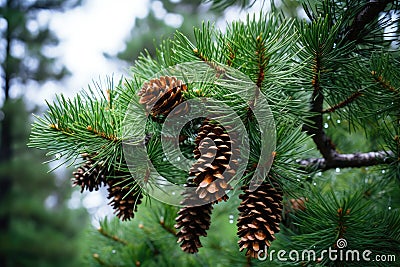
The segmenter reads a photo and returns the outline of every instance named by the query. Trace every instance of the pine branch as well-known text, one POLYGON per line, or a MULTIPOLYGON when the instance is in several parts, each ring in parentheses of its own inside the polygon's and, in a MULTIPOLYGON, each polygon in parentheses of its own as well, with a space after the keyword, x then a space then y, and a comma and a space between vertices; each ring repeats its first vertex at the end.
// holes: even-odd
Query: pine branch
POLYGON ((345 211, 344 212, 342 207, 340 207, 337 212, 338 220, 338 228, 337 226, 338 232, 338 238, 344 238, 344 236, 347 230, 346 221, 347 218, 346 218, 351 212, 350 208, 345 211))
POLYGON ((366 25, 372 21, 378 16, 380 12, 384 11, 385 7, 391 2, 394 2, 394 0, 382 0, 384 1, 370 0, 364 7, 360 12, 356 15, 352 24, 347 31, 347 39, 350 41, 356 41, 360 33, 365 27, 366 25))
POLYGON ((176 233, 177 233, 175 229, 167 226, 166 224, 165 226, 165 222, 164 220, 160 220, 159 222, 162 228, 167 231, 167 232, 171 234, 175 237, 176 237, 176 233))
POLYGON ((254 99, 251 100, 249 104, 248 115, 250 118, 252 115, 252 111, 254 107, 256 100, 259 96, 262 84, 265 78, 265 69, 268 63, 269 59, 265 54, 266 50, 264 42, 262 35, 258 35, 256 39, 256 52, 255 52, 257 56, 257 66, 258 70, 257 79, 256 83, 257 89, 255 90, 254 99))
POLYGON ((93 133, 100 137, 101 137, 110 141, 117 141, 120 139, 114 135, 108 135, 107 133, 100 131, 97 130, 92 127, 93 126, 88 125, 87 128, 88 131, 93 133))
MULTIPOLYGON (((325 43, 314 45, 312 52, 314 56, 312 64, 312 78, 311 82, 313 91, 309 101, 310 105, 310 112, 315 115, 309 117, 309 124, 304 124, 303 129, 313 140, 317 148, 321 154, 322 158, 303 159, 297 162, 307 171, 318 170, 322 171, 334 168, 359 167, 363 167, 391 163, 388 161, 393 161, 394 156, 393 152, 388 152, 384 151, 363 153, 341 154, 337 151, 335 146, 330 138, 325 132, 323 128, 323 113, 332 112, 349 104, 363 94, 359 92, 354 93, 343 101, 326 110, 323 110, 324 98, 324 94, 322 85, 322 77, 326 72, 326 67, 323 60, 327 55, 328 51, 324 50, 325 43)), ((388 83, 383 81, 382 77, 378 80, 379 77, 375 77, 376 82, 380 83, 384 87, 393 92, 393 88, 388 83)), ((371 73, 375 76, 375 73, 371 73)))
POLYGON ((129 245, 129 242, 126 241, 121 239, 118 237, 114 235, 112 235, 108 233, 101 227, 99 229, 98 227, 98 232, 104 236, 115 241, 124 245, 129 245))
POLYGON ((299 160, 298 163, 306 170, 319 170, 324 171, 329 169, 340 168, 355 168, 372 166, 380 164, 389 164, 393 161, 394 153, 390 151, 379 151, 377 152, 356 153, 350 154, 340 154, 336 153, 333 157, 329 159, 321 158, 314 158, 299 160))
MULTIPOLYGON (((111 134, 111 135, 101 131, 99 131, 93 128, 92 126, 88 125, 86 129, 89 132, 95 134, 95 135, 107 140, 112 141, 118 141, 119 139, 119 138, 111 134)), ((63 134, 67 135, 71 135, 75 133, 70 129, 68 128, 61 127, 57 124, 50 124, 49 127, 55 130, 59 131, 63 134)))
POLYGON ((269 59, 265 57, 265 51, 266 49, 264 45, 264 41, 261 34, 256 38, 257 48, 256 54, 258 57, 258 67, 259 71, 256 84, 258 88, 261 88, 262 82, 264 81, 265 75, 265 68, 268 63, 269 59))
POLYGON ((229 42, 227 45, 229 52, 229 58, 226 63, 229 67, 231 67, 235 58, 235 52, 229 42))
POLYGON ((49 127, 57 131, 59 131, 63 134, 68 135, 72 134, 73 132, 71 129, 63 127, 61 127, 57 124, 50 124, 49 127))
POLYGON ((377 75, 376 71, 372 71, 371 73, 374 77, 374 80, 380 85, 384 88, 394 93, 398 96, 400 96, 400 91, 398 90, 390 84, 390 82, 386 80, 382 77, 382 75, 377 76, 377 75))
POLYGON ((322 70, 320 56, 317 52, 314 59, 312 86, 313 84, 313 92, 310 101, 310 111, 316 114, 310 118, 312 125, 303 125, 303 130, 307 132, 312 138, 323 158, 315 158, 300 160, 298 163, 303 166, 305 170, 319 170, 324 171, 330 169, 337 168, 360 167, 364 167, 376 165, 384 163, 390 163, 389 157, 393 157, 393 152, 388 152, 384 151, 363 153, 343 154, 338 153, 334 145, 323 129, 323 118, 322 114, 325 112, 332 112, 348 104, 353 101, 358 97, 362 95, 359 91, 355 93, 345 100, 325 111, 322 109, 324 98, 320 84, 320 74, 322 70))

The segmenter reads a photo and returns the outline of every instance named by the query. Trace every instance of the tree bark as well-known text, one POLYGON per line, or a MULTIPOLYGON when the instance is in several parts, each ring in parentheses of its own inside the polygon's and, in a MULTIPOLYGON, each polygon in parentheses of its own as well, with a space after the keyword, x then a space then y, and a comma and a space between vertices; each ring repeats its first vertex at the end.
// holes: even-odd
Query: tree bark
MULTIPOLYGON (((8 22, 5 35, 6 47, 5 59, 3 68, 4 74, 4 86, 3 90, 4 94, 4 98, 3 109, 4 117, 1 122, 0 141, 0 165, 5 166, 10 160, 12 156, 12 138, 11 133, 12 119, 12 115, 7 111, 9 99, 9 95, 11 84, 12 67, 10 63, 10 57, 12 38, 11 28, 8 22)), ((0 204, 4 207, 11 201, 9 198, 12 187, 12 180, 7 172, 0 172, 0 204)), ((0 231, 3 233, 7 233, 10 225, 10 216, 9 211, 7 208, 3 208, 0 213, 0 231)), ((0 266, 7 266, 7 256, 0 252, 0 266)))
POLYGON ((393 160, 393 152, 389 151, 380 151, 376 152, 357 153, 349 154, 335 154, 332 158, 328 159, 322 158, 318 158, 302 159, 297 162, 302 166, 304 170, 309 171, 317 171, 315 170, 325 171, 329 169, 340 168, 355 168, 372 166, 380 164, 390 164, 393 160))

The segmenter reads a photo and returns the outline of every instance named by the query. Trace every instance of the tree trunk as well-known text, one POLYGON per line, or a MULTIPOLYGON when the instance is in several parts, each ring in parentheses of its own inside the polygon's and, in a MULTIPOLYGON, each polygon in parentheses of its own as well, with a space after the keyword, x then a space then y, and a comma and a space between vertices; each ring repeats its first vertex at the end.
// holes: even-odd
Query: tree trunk
MULTIPOLYGON (((11 82, 12 67, 10 63, 10 54, 12 38, 9 23, 7 23, 6 36, 6 52, 4 66, 4 86, 3 90, 4 94, 4 100, 3 107, 4 117, 1 122, 0 139, 0 165, 6 166, 12 157, 12 142, 11 137, 12 115, 8 110, 9 94, 11 82)), ((8 208, 5 208, 10 201, 9 197, 12 186, 12 180, 8 173, 3 171, 4 172, 0 172, 0 202, 3 208, 0 213, 0 231, 5 234, 8 232, 10 221, 10 214, 8 208)), ((0 252, 0 266, 7 266, 7 256, 0 252)))

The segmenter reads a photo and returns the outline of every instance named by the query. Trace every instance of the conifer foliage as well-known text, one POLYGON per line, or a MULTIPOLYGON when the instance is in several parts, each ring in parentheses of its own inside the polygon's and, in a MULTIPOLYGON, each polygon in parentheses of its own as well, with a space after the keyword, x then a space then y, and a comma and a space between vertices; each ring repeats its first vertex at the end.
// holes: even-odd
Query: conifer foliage
MULTIPOLYGON (((103 227, 100 234, 121 244, 121 255, 132 255, 130 259, 121 258, 127 266, 145 262, 150 266, 162 263, 166 266, 181 264, 186 266, 213 265, 220 260, 222 265, 242 263, 248 267, 262 255, 268 255, 268 249, 315 250, 318 255, 325 249, 338 247, 338 241, 345 239, 350 249, 368 250, 399 256, 400 234, 399 224, 400 132, 400 54, 392 48, 399 48, 398 13, 399 1, 325 1, 302 1, 307 20, 286 18, 272 4, 272 11, 231 23, 224 33, 207 24, 194 30, 195 43, 179 33, 160 44, 155 59, 144 53, 132 66, 132 78, 84 92, 69 101, 60 95, 43 117, 38 117, 33 126, 30 145, 70 159, 96 152, 96 156, 79 167, 75 173, 74 184, 92 191, 106 181, 112 204, 120 220, 132 219, 144 197, 159 199, 167 196, 180 202, 180 210, 162 203, 150 204, 137 212, 142 221, 119 226, 135 233, 133 239, 116 237, 121 231, 103 227), (191 104, 196 99, 200 99, 203 115, 189 119, 174 138, 164 128, 171 118, 189 118, 189 114, 196 111, 191 104), (138 161, 125 161, 126 143, 129 148, 146 147, 134 155, 138 161), (229 215, 229 225, 210 225, 221 214, 229 215), (178 148, 170 154, 162 139, 175 140, 178 148), (215 108, 215 103, 232 110, 229 114, 215 108), (167 191, 171 188, 181 187, 183 194, 167 191), (180 245, 177 250, 170 245, 177 241, 180 245), (197 68, 200 64, 206 65, 207 71, 197 68), (232 70, 244 75, 237 78, 232 70), (193 253, 206 256, 194 258, 193 253), (264 125, 274 125, 272 130, 264 125)), ((320 257, 313 259, 290 258, 292 265, 320 263, 325 266, 347 265, 346 261, 320 257)), ((102 265, 117 265, 107 253, 106 246, 92 257, 102 265)), ((280 260, 268 258, 278 266, 287 263, 280 260)), ((352 264, 367 266, 366 259, 352 264)))

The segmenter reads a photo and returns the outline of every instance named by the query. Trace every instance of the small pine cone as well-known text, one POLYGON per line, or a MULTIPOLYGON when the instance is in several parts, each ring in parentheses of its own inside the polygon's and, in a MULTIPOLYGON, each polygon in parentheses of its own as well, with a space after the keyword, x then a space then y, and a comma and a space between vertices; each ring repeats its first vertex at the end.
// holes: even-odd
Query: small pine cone
POLYGON ((293 211, 294 212, 299 210, 304 211, 306 210, 305 201, 306 203, 307 199, 303 197, 302 197, 295 199, 293 198, 288 201, 290 201, 289 210, 293 211))
POLYGON ((185 206, 179 210, 178 215, 176 219, 176 223, 175 228, 180 229, 177 235, 178 239, 177 242, 181 244, 181 248, 184 252, 191 253, 197 253, 199 248, 203 246, 200 241, 200 236, 207 236, 207 230, 209 229, 211 221, 211 215, 213 207, 211 203, 208 203, 203 205, 197 206, 199 201, 197 194, 187 191, 185 199, 180 203, 185 206))
POLYGON ((135 184, 133 189, 130 179, 112 178, 107 181, 109 186, 108 191, 109 192, 108 199, 112 199, 108 204, 112 206, 117 217, 123 221, 133 219, 135 214, 133 213, 137 211, 137 207, 142 201, 143 196, 139 185, 135 184))
POLYGON ((247 185, 241 189, 245 192, 238 197, 243 200, 238 208, 240 212, 237 225, 238 226, 238 230, 237 234, 240 239, 238 242, 241 251, 247 248, 246 255, 256 258, 259 251, 262 250, 266 253, 266 248, 271 246, 270 241, 276 240, 274 235, 280 231, 280 227, 279 225, 282 219, 282 192, 278 184, 273 183, 273 187, 268 181, 264 181, 255 191, 250 191, 247 185))
POLYGON ((194 151, 194 155, 197 160, 190 169, 189 178, 188 182, 195 184, 197 187, 196 191, 200 199, 201 199, 206 203, 217 203, 228 198, 225 191, 232 189, 228 183, 236 173, 238 163, 237 159, 230 158, 233 154, 237 155, 238 152, 232 153, 232 147, 233 141, 223 128, 217 124, 210 123, 210 121, 206 119, 199 131, 198 135, 195 141, 196 147, 194 151))
MULTIPOLYGON (((146 107, 146 111, 150 113, 154 117, 155 117, 161 114, 166 116, 178 105, 183 102, 183 98, 182 91, 187 91, 187 86, 183 82, 175 77, 162 76, 158 79, 153 79, 148 82, 146 82, 138 93, 140 97, 139 102, 140 104, 144 104, 146 107)), ((176 115, 184 111, 185 108, 174 111, 176 115)))
POLYGON ((77 170, 73 172, 73 176, 72 180, 73 186, 81 186, 81 194, 85 190, 89 190, 90 192, 94 190, 98 191, 100 187, 103 183, 105 186, 106 180, 105 171, 98 165, 94 166, 95 162, 90 155, 86 153, 82 155, 82 159, 86 160, 81 166, 77 168, 77 170))

